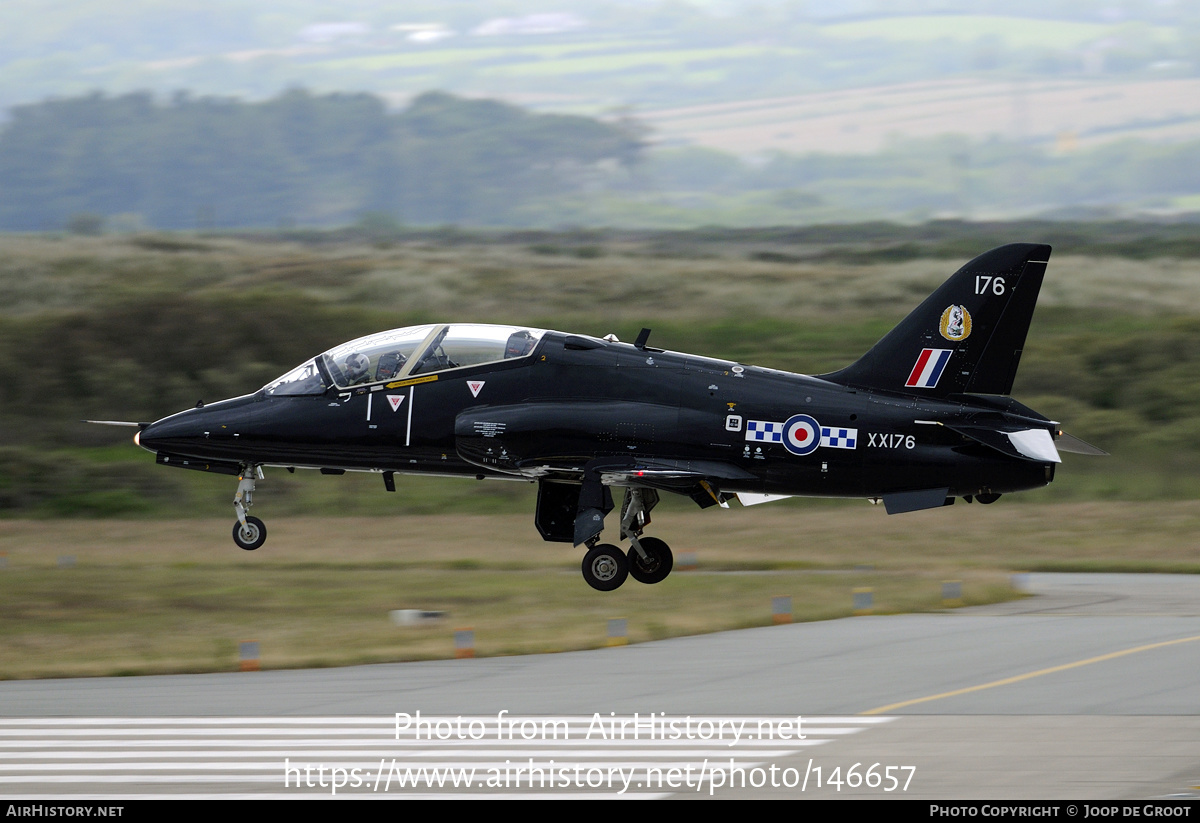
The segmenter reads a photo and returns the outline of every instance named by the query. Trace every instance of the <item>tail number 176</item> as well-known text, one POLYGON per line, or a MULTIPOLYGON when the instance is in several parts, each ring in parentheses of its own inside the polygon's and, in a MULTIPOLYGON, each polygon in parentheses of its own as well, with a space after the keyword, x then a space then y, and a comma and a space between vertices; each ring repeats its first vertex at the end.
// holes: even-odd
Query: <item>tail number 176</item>
POLYGON ((1004 294, 1006 290, 1005 278, 991 275, 977 275, 975 279, 975 294, 979 295, 986 294, 990 291, 993 294, 998 296, 1004 294))

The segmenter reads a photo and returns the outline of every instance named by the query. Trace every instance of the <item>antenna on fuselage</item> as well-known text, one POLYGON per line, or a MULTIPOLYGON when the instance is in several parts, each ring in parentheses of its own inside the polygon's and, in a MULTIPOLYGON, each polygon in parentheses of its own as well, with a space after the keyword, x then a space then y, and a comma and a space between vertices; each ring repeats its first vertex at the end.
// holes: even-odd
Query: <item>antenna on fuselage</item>
POLYGON ((651 332, 651 329, 647 328, 642 328, 633 345, 640 350, 644 350, 651 332))

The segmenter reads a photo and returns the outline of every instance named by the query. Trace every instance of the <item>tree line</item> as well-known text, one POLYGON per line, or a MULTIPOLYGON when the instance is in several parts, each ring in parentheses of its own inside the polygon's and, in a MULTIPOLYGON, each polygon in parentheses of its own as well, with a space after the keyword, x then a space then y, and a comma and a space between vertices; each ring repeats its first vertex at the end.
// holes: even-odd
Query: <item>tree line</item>
POLYGON ((513 209, 587 185, 590 171, 602 164, 633 164, 641 151, 641 141, 630 127, 579 116, 538 114, 492 100, 468 100, 435 91, 422 95, 400 113, 389 113, 381 99, 367 94, 318 94, 293 90, 260 103, 178 94, 163 106, 146 93, 109 97, 99 94, 16 107, 0 135, 0 230, 31 231, 60 229, 79 214, 114 218, 158 228, 184 229, 338 224, 377 212, 404 223, 489 225, 509 222, 513 209))

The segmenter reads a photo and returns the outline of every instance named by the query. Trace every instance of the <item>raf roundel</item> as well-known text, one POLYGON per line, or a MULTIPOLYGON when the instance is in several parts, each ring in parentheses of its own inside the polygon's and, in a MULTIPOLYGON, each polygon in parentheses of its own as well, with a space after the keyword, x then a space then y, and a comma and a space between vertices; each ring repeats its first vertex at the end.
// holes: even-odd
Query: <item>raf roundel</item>
POLYGON ((820 427, 818 422, 811 416, 804 414, 797 414, 789 418, 784 425, 783 443, 786 449, 793 454, 803 456, 813 453, 818 447, 820 443, 820 427))

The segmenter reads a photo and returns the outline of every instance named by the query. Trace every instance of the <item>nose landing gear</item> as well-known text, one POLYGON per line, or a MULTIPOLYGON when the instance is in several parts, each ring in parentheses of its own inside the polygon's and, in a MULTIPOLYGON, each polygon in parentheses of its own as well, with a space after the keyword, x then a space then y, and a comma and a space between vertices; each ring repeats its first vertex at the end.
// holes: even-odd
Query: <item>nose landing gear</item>
POLYGON ((240 548, 247 551, 253 551, 260 547, 266 541, 266 527, 259 518, 247 515, 245 525, 240 522, 235 522, 233 529, 233 539, 240 548))
POLYGON ((233 503, 238 518, 233 527, 233 540, 243 550, 252 551, 262 546, 266 539, 267 531, 263 521, 246 513, 251 506, 256 479, 262 479, 264 475, 260 465, 246 466, 239 477, 239 484, 233 503))

